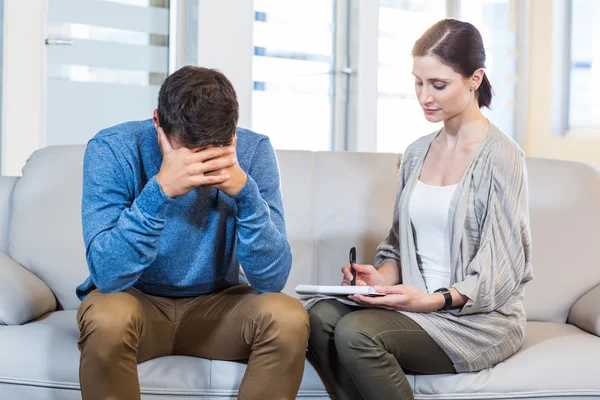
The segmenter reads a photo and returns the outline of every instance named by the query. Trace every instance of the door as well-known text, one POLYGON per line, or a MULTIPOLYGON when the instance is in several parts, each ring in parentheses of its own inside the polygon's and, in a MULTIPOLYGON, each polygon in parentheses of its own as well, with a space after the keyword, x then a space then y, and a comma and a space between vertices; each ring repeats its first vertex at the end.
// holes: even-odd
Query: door
POLYGON ((175 4, 173 0, 93 0, 47 0, 46 76, 46 126, 45 145, 84 144, 100 130, 122 122, 150 118, 157 104, 158 91, 169 72, 170 4, 175 4))

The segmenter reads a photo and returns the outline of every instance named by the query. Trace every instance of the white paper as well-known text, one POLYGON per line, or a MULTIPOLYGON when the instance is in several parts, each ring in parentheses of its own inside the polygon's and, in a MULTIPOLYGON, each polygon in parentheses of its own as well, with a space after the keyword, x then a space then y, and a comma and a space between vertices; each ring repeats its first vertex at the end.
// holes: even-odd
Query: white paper
POLYGON ((345 296, 355 294, 359 294, 371 296, 384 296, 385 294, 378 293, 373 286, 336 286, 314 285, 298 285, 294 290, 299 294, 311 294, 345 296))

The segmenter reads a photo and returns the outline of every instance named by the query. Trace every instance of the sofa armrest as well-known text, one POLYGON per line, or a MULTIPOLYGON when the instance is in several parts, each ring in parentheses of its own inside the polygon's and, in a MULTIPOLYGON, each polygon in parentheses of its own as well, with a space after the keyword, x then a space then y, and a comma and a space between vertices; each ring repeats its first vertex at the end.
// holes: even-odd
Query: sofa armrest
POLYGON ((575 302, 568 315, 567 322, 595 335, 600 336, 600 285, 599 285, 589 291, 575 302))
POLYGON ((39 317, 51 311, 56 310, 57 306, 56 298, 48 286, 40 279, 35 275, 17 263, 4 253, 0 253, 0 325, 18 325, 26 323, 39 317))

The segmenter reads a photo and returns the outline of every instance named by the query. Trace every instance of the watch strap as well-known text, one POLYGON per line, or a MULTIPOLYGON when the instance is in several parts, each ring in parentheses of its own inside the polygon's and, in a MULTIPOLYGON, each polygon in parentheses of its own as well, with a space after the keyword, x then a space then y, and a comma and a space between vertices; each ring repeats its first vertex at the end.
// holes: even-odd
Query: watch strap
POLYGON ((436 290, 435 289, 434 293, 440 293, 444 296, 444 300, 445 302, 443 308, 440 310, 448 310, 452 308, 452 296, 450 292, 447 288, 440 288, 436 290))

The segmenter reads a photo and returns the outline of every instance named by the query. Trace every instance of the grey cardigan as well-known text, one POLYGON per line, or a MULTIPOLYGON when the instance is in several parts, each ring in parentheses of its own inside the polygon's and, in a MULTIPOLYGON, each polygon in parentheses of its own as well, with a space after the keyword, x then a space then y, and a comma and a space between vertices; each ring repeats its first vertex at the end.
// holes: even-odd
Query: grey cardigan
MULTIPOLYGON (((525 332, 526 318, 524 307, 524 291, 526 283, 533 278, 531 263, 531 239, 529 219, 527 179, 523 152, 515 142, 491 123, 487 139, 473 159, 460 181, 451 203, 448 224, 450 237, 451 286, 470 299, 462 308, 445 312, 423 313, 402 312, 421 326, 450 357, 457 372, 476 371, 490 367, 514 354, 521 346, 525 332)), ((422 169, 423 161, 436 132, 421 138, 409 146, 404 155, 399 174, 397 195, 392 227, 387 238, 378 246, 375 262, 376 268, 388 261, 395 262, 400 270, 402 283, 427 291, 417 263, 414 238, 408 210, 409 200, 422 169)))

